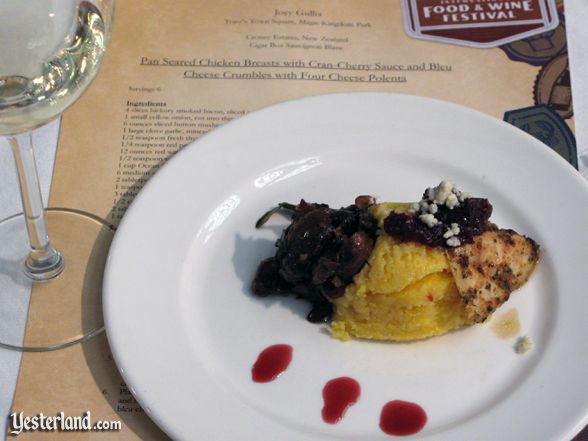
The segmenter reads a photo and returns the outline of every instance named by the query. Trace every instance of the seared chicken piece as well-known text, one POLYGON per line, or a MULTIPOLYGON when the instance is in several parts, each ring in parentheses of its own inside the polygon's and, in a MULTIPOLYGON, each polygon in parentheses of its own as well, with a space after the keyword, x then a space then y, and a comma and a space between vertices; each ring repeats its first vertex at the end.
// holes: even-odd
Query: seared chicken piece
POLYGON ((509 298, 511 292, 522 286, 529 278, 535 268, 540 256, 539 245, 531 239, 518 234, 512 230, 493 229, 485 232, 475 237, 473 243, 460 246, 446 251, 451 269, 459 292, 463 300, 468 318, 473 322, 483 322, 492 312, 509 298))

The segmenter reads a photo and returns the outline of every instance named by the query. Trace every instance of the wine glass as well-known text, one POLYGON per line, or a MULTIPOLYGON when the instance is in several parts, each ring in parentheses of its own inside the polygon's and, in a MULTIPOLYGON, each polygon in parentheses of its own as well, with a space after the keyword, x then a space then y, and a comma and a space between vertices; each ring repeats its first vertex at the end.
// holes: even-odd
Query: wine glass
POLYGON ((30 304, 8 292, 0 292, 0 317, 4 321, 0 337, 0 347, 25 351, 42 351, 63 348, 92 337, 103 330, 101 307, 101 279, 106 255, 114 229, 96 216, 73 209, 50 209, 44 211, 35 162, 31 131, 53 120, 78 99, 97 74, 109 40, 114 10, 114 0, 1 0, 0 5, 0 133, 11 147, 16 165, 24 213, 0 221, 0 276, 4 282, 0 286, 25 287, 32 285, 30 304), (22 333, 10 331, 12 317, 28 307, 26 337, 23 344, 22 333))

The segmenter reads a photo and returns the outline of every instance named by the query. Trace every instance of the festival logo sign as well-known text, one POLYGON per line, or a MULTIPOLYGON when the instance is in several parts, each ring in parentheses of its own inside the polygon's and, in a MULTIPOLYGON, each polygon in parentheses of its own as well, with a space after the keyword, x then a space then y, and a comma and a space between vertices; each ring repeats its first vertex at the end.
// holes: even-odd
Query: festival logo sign
POLYGON ((551 30, 557 27, 559 22, 555 0, 402 0, 405 27, 408 34, 417 38, 482 48, 495 47, 551 30))

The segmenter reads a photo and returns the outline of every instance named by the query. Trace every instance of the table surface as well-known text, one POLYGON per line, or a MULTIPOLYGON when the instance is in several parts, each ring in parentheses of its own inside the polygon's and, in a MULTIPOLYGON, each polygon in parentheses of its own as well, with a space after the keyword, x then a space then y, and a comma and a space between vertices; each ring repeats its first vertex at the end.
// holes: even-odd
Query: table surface
MULTIPOLYGON (((574 105, 577 144, 580 173, 588 180, 588 47, 585 43, 588 39, 588 0, 566 0, 566 22, 568 34, 568 46, 574 105)), ((49 193, 54 162, 59 128, 58 120, 34 132, 34 145, 36 146, 37 164, 44 200, 47 201, 49 193)), ((0 220, 22 211, 19 197, 17 181, 10 150, 0 138, 0 164, 3 164, 0 176, 0 220)), ((5 416, 0 418, 0 433, 6 433, 6 418, 10 414, 21 357, 20 353, 0 349, 0 414, 5 416)), ((30 294, 30 286, 8 286, 8 282, 0 279, 0 292, 22 297, 25 302, 30 294)), ((27 315, 23 313, 19 320, 22 328, 13 330, 14 335, 22 334, 27 315)), ((0 324, 5 321, 0 314, 0 324)))

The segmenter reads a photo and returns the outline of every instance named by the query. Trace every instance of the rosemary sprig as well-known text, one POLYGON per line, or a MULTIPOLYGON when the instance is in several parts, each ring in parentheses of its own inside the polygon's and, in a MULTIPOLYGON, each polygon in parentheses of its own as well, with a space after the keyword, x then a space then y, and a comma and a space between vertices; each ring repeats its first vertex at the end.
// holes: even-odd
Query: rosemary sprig
POLYGON ((274 207, 268 211, 258 219, 255 225, 256 228, 260 228, 276 213, 282 210, 282 209, 290 211, 295 211, 297 206, 286 202, 281 202, 275 207, 274 207))

